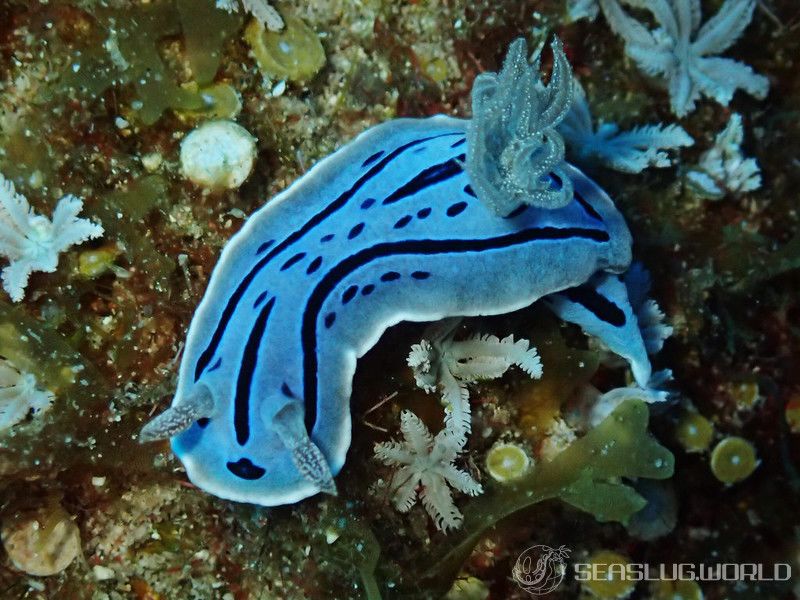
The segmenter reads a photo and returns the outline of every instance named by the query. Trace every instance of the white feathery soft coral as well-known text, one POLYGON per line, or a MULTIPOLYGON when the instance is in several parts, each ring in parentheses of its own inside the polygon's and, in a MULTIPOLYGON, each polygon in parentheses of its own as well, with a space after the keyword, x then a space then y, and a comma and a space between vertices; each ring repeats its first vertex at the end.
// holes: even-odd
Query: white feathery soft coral
POLYGON ((744 134, 741 114, 733 113, 724 129, 717 135, 713 146, 701 155, 700 162, 696 169, 691 170, 686 174, 690 189, 703 198, 718 200, 728 195, 736 196, 761 188, 760 169, 755 159, 745 157, 741 150, 744 134))
POLYGON ((766 97, 770 80, 756 73, 748 66, 729 58, 715 56, 731 47, 750 23, 757 0, 726 0, 715 15, 701 24, 701 0, 620 0, 636 9, 645 9, 652 14, 658 26, 654 30, 630 16, 622 7, 619 0, 598 0, 610 28, 624 39, 626 52, 646 74, 664 77, 668 86, 672 111, 681 118, 695 109, 696 101, 702 96, 712 98, 725 107, 729 104, 736 90, 741 89, 759 99, 766 97))
POLYGON ((424 507, 441 531, 460 527, 464 517, 454 504, 449 486, 456 490, 475 496, 483 492, 483 487, 468 474, 455 466, 454 462, 462 447, 445 429, 434 438, 425 425, 413 412, 406 410, 401 413, 401 429, 404 438, 403 442, 390 442, 375 444, 375 457, 388 466, 398 467, 392 476, 391 487, 394 492, 393 502, 399 512, 408 512, 416 502, 417 490, 420 485, 419 496, 424 507))
POLYGON ((628 131, 620 132, 618 124, 601 121, 595 129, 584 89, 575 81, 575 98, 566 117, 557 127, 566 142, 571 158, 582 166, 596 162, 619 171, 629 173, 637 173, 650 166, 661 168, 670 166, 673 162, 669 152, 684 146, 690 146, 695 142, 681 126, 673 124, 664 126, 660 123, 640 126, 628 131))
POLYGON ((418 344, 412 346, 407 362, 412 369, 417 385, 429 393, 440 389, 445 410, 445 428, 463 447, 471 429, 468 384, 478 381, 500 378, 512 365, 517 365, 532 378, 540 378, 542 374, 542 365, 536 349, 525 339, 514 340, 512 334, 502 339, 492 335, 478 334, 461 341, 453 340, 461 318, 444 319, 425 331, 425 338, 418 344))
POLYGON ((54 210, 52 220, 35 213, 24 196, 16 192, 13 183, 0 174, 0 255, 9 259, 9 265, 2 270, 3 287, 15 302, 22 300, 29 276, 33 271, 55 272, 58 262, 58 255, 71 246, 103 235, 103 226, 77 216, 83 208, 82 200, 70 194, 61 198, 54 210))
POLYGON ((52 403, 54 396, 53 392, 38 390, 35 376, 29 373, 22 372, 15 368, 8 360, 0 358, 0 431, 7 429, 23 420, 31 410, 36 414, 46 411, 52 403))

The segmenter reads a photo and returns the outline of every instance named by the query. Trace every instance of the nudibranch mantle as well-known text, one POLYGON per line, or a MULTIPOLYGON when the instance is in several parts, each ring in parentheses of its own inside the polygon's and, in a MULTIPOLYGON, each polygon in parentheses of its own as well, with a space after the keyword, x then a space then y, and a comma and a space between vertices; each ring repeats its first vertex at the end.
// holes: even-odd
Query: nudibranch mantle
POLYGON ((189 329, 172 406, 142 429, 141 441, 169 437, 193 484, 222 498, 269 506, 295 502, 320 492, 336 493, 333 477, 342 468, 351 439, 350 394, 357 361, 389 327, 403 321, 436 321, 444 318, 502 314, 520 309, 542 298, 555 313, 601 339, 608 348, 627 359, 639 386, 646 387, 652 368, 626 285, 619 277, 631 263, 631 237, 622 216, 602 189, 563 159, 563 142, 555 129, 571 99, 571 71, 559 42, 553 41, 554 67, 547 87, 538 78, 538 57, 529 65, 524 40, 512 42, 501 72, 480 74, 473 85, 473 118, 468 121, 440 115, 424 119, 398 119, 372 127, 325 159, 253 215, 224 248, 189 329))
POLYGON ((210 396, 210 413, 173 438, 172 446, 194 484, 220 497, 264 505, 288 504, 317 493, 321 487, 299 471, 274 419, 285 406, 300 405, 310 440, 321 451, 332 475, 342 468, 351 437, 349 401, 356 360, 375 344, 387 328, 402 321, 432 321, 451 316, 495 315, 514 311, 561 290, 559 305, 580 305, 585 309, 566 317, 609 339, 624 338, 625 354, 637 366, 639 384, 646 385, 650 366, 634 319, 624 297, 609 299, 585 285, 598 272, 621 273, 631 262, 631 238, 624 220, 607 195, 576 168, 564 166, 574 188, 574 200, 560 209, 545 209, 524 205, 500 218, 475 197, 463 166, 467 121, 437 115, 427 119, 399 119, 373 127, 321 162, 253 215, 225 247, 189 328, 173 408, 189 397, 210 396))

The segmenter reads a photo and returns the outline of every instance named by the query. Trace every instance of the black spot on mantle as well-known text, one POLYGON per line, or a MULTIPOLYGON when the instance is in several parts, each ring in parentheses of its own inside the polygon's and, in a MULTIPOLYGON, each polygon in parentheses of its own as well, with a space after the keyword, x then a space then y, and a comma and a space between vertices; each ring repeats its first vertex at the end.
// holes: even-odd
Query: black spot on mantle
POLYGON ((248 458, 242 458, 235 462, 227 462, 226 465, 229 471, 241 479, 250 480, 250 481, 259 479, 265 475, 266 471, 265 469, 255 464, 248 458))

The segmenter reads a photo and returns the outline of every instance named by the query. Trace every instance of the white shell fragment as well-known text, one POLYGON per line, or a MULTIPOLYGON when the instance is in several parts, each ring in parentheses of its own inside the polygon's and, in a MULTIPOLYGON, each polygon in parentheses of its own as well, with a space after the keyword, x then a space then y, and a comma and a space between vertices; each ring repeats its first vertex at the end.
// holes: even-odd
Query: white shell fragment
POLYGON ((234 122, 226 120, 218 120, 205 123, 194 130, 185 137, 181 145, 180 162, 183 175, 197 185, 210 189, 234 189, 240 187, 251 173, 256 153, 256 140, 248 131, 234 122))
POLYGON ((0 539, 9 558, 14 567, 30 575, 42 577, 54 575, 66 569, 80 553, 81 545, 79 529, 72 518, 63 508, 56 504, 31 511, 4 515, 0 539))

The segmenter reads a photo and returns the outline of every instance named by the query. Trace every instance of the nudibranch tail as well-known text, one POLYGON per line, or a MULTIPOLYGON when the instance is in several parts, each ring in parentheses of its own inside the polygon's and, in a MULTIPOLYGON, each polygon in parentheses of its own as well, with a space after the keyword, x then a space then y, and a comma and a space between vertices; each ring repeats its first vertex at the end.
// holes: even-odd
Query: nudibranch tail
POLYGON ((299 404, 295 402, 291 402, 276 413, 272 420, 273 428, 291 454, 292 460, 298 470, 308 481, 316 486, 323 492, 333 495, 337 495, 337 491, 329 465, 321 450, 310 439, 305 425, 303 411, 299 404))
POLYGON ((548 296, 544 301, 561 319, 577 324, 587 333, 601 340, 606 347, 628 361, 637 384, 643 389, 648 388, 651 376, 651 367, 646 347, 640 329, 640 323, 629 300, 626 286, 618 276, 599 272, 584 284, 548 296))
POLYGON ((139 436, 140 444, 170 438, 186 430, 198 419, 210 418, 214 411, 214 403, 209 389, 203 385, 198 385, 196 393, 177 403, 147 423, 142 429, 139 436))

